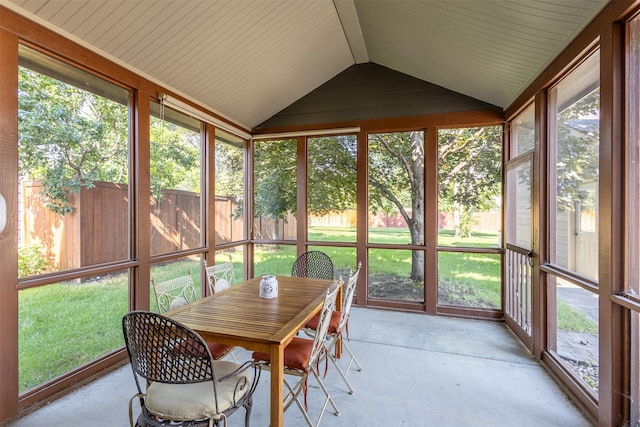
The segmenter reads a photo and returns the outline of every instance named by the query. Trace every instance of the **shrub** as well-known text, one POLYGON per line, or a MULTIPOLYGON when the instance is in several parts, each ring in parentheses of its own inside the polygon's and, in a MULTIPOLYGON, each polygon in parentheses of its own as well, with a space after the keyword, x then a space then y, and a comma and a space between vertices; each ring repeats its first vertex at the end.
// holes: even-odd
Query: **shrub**
POLYGON ((47 260, 44 254, 44 249, 40 243, 30 243, 29 244, 21 245, 18 251, 18 273, 19 277, 23 277, 38 274, 44 271, 47 266, 47 260))

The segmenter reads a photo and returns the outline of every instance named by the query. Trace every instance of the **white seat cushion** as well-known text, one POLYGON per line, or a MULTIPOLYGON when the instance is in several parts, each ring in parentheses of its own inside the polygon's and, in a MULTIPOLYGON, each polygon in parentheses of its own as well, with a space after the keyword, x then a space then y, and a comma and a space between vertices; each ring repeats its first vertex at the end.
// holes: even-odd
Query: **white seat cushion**
POLYGON ((169 310, 172 310, 180 307, 188 303, 188 302, 185 298, 181 297, 177 297, 170 303, 169 308, 169 310))
POLYGON ((229 288, 230 288, 230 284, 226 279, 222 278, 221 278, 217 280, 215 284, 215 292, 220 292, 229 288))
MULTIPOLYGON (((218 397, 218 412, 216 411, 213 386, 211 381, 192 384, 175 384, 153 383, 147 388, 146 397, 146 407, 152 414, 171 420, 180 421, 197 420, 211 418, 218 418, 218 414, 233 406, 234 401, 241 399, 249 389, 251 379, 249 372, 245 370, 244 372, 224 382, 218 382, 216 386, 218 397), (247 380, 243 390, 236 390, 236 385, 242 376, 247 380)), ((214 368, 216 377, 220 378, 238 368, 238 364, 227 361, 214 361, 214 368)))

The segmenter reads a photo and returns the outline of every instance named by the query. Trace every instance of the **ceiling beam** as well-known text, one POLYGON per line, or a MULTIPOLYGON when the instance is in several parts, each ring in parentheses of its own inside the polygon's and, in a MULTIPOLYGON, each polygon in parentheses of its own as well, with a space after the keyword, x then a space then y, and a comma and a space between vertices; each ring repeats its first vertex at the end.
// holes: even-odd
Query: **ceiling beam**
POLYGON ((354 60, 356 64, 369 62, 369 59, 364 39, 355 7, 354 0, 333 0, 334 5, 342 26, 343 30, 351 51, 354 60))

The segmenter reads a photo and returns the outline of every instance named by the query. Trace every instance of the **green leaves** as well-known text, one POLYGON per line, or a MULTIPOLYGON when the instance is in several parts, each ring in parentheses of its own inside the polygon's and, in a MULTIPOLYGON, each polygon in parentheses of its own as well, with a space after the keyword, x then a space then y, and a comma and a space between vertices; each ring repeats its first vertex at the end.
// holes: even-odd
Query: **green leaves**
POLYGON ((254 159, 254 175, 255 189, 254 208, 255 216, 276 219, 285 219, 288 213, 296 213, 297 190, 296 179, 296 164, 297 142, 294 138, 287 140, 262 141, 256 144, 254 159))
POLYGON ((158 203, 161 199, 163 191, 167 189, 188 191, 200 194, 201 189, 200 172, 201 153, 200 146, 200 134, 175 124, 152 117, 150 131, 151 138, 150 151, 150 164, 151 194, 158 203))
POLYGON ((70 203, 70 194, 79 192, 81 188, 91 188, 96 180, 126 182, 128 166, 127 137, 128 128, 127 107, 63 82, 25 68, 19 68, 19 166, 22 178, 42 181, 41 195, 46 206, 54 212, 61 214, 72 212, 74 208, 70 203))
POLYGON ((307 163, 308 171, 308 213, 321 216, 329 213, 355 209, 357 196, 356 191, 356 161, 357 141, 354 135, 336 136, 310 138, 308 142, 308 159, 307 163))

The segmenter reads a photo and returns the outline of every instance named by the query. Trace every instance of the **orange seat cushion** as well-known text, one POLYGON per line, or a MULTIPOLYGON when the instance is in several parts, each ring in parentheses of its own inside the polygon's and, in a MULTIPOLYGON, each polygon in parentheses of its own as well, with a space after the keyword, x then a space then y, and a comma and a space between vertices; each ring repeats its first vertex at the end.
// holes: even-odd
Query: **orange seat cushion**
MULTIPOLYGON (((337 311, 333 311, 329 325, 328 332, 330 334, 336 334, 339 324, 340 320, 341 312, 337 311)), ((320 313, 318 313, 305 324, 305 328, 316 330, 319 322, 320 313)))
POLYGON ((232 349, 232 346, 224 344, 217 343, 211 342, 207 342, 207 345, 211 353, 213 359, 218 359, 225 355, 227 353, 232 349))
MULTIPOLYGON (((295 337, 287 346, 284 351, 284 367, 295 370, 306 371, 308 365, 313 343, 313 340, 303 338, 295 337)), ((251 357, 257 361, 262 361, 270 363, 270 353, 254 352, 251 357)))

